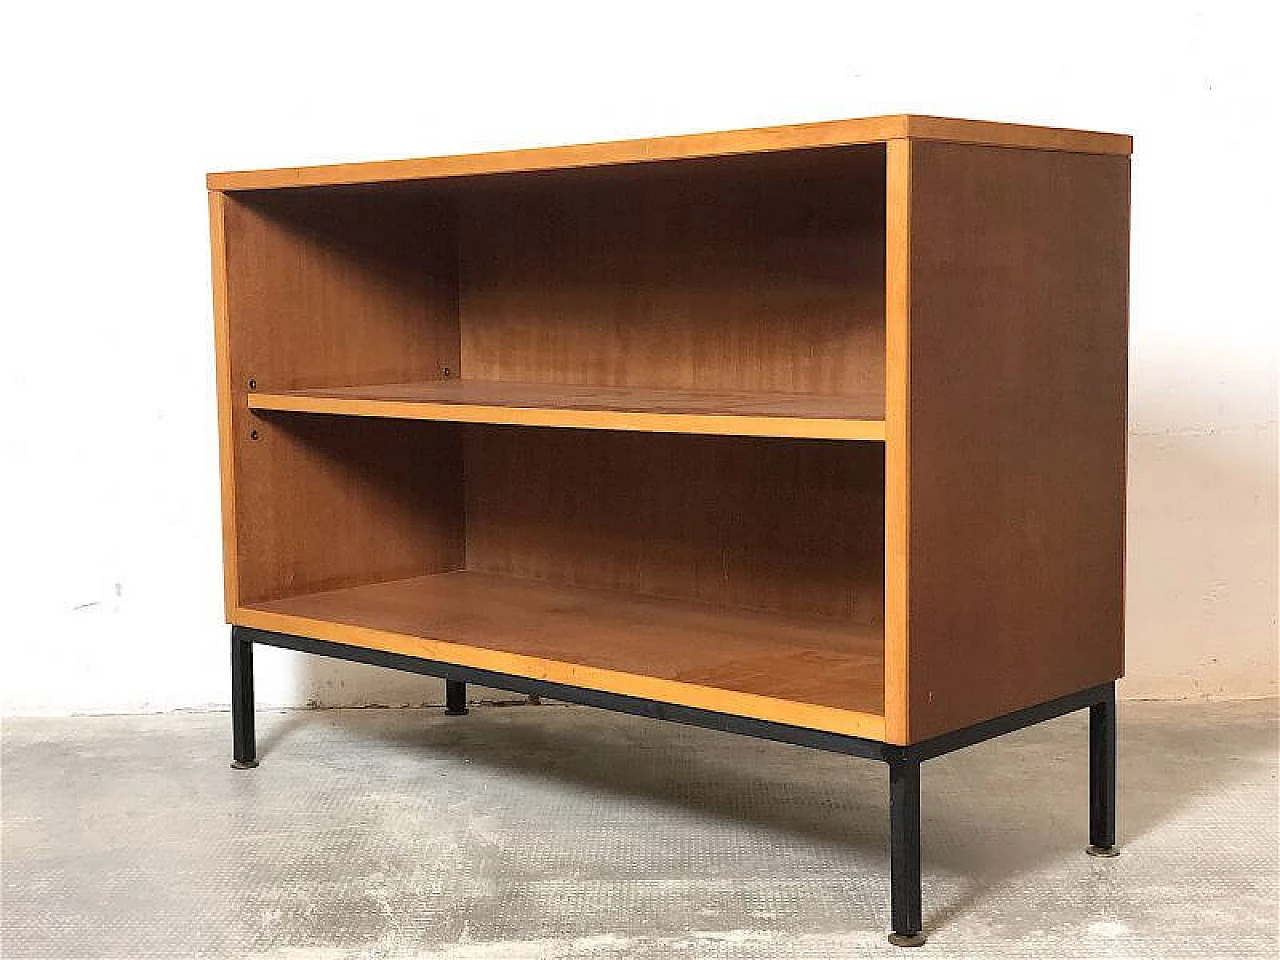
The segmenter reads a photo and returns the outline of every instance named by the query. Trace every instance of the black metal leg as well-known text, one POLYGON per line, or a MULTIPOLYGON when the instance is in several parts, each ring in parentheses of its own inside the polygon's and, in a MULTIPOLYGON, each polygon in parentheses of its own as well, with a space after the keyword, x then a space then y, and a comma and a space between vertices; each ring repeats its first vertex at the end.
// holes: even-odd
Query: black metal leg
POLYGON ((1115 844, 1116 784, 1116 706, 1114 684, 1103 701, 1090 706, 1089 756, 1090 760, 1090 845, 1086 850, 1091 856, 1112 857, 1118 854, 1115 844))
POLYGON ((254 725, 254 704, 252 642, 239 636, 239 628, 232 627, 231 656, 232 677, 231 690, 233 737, 233 761, 231 766, 236 769, 250 769, 258 766, 254 725))
POLYGON ((446 715, 454 716, 467 714, 466 699, 466 683, 461 681, 445 680, 446 694, 446 715))
POLYGON ((912 759, 894 759, 889 761, 890 796, 891 904, 893 931, 888 941, 897 946, 921 946, 926 939, 922 932, 920 830, 920 761, 912 759))

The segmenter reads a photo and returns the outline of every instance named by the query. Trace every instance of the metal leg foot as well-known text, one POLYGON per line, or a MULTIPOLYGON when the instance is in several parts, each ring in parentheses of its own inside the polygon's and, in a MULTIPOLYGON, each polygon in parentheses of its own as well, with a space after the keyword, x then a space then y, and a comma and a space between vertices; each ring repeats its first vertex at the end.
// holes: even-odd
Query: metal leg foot
POLYGON ((445 714, 452 716, 464 715, 468 713, 466 705, 466 683, 461 681, 445 680, 446 692, 446 707, 445 714))
POLYGON ((234 769, 251 769, 258 766, 254 721, 254 704, 252 642, 239 636, 239 628, 233 627, 231 637, 231 695, 233 738, 233 761, 231 765, 234 769))
POLYGON ((890 774, 891 905, 893 932, 888 939, 894 946, 911 947, 923 945, 926 939, 922 931, 920 833, 920 764, 918 760, 900 759, 889 761, 890 774))
POLYGON ((1114 683, 1105 700, 1090 706, 1089 756, 1090 760, 1090 845, 1085 852, 1096 857, 1115 857, 1119 852, 1115 845, 1116 780, 1116 709, 1114 683))
POLYGON ((927 939, 924 934, 904 935, 894 933, 887 936, 888 942, 892 945, 900 947, 915 947, 922 946, 926 943, 927 939))

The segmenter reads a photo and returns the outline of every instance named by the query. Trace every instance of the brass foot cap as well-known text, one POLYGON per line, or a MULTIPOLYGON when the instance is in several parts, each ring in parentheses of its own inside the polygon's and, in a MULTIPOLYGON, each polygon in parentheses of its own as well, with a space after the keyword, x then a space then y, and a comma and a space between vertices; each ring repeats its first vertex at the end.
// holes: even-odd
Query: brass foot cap
POLYGON ((918 947, 924 945, 927 938, 923 933, 911 934, 903 934, 893 933, 888 936, 889 943, 895 946, 902 947, 918 947))
POLYGON ((1118 848, 1114 846, 1105 846, 1091 845, 1086 848, 1086 853, 1091 856, 1101 858, 1112 858, 1118 856, 1120 852, 1118 848))
POLYGON ((243 770, 252 769, 258 767, 259 761, 255 759, 245 761, 237 760, 233 761, 230 765, 232 769, 243 770))

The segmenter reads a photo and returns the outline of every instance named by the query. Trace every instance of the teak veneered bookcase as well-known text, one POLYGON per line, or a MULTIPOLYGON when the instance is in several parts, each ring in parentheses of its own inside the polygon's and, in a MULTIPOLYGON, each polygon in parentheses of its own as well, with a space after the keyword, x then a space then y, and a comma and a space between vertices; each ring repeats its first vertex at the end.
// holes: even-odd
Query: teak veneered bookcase
POLYGON ((911 115, 648 140, 379 163, 209 174, 228 618, 231 624, 236 765, 254 765, 251 644, 265 643, 445 677, 450 712, 462 712, 468 681, 865 756, 890 764, 894 942, 920 943, 919 764, 930 757, 1073 709, 1091 708, 1091 851, 1110 854, 1114 844, 1114 680, 1121 677, 1130 137, 911 115))

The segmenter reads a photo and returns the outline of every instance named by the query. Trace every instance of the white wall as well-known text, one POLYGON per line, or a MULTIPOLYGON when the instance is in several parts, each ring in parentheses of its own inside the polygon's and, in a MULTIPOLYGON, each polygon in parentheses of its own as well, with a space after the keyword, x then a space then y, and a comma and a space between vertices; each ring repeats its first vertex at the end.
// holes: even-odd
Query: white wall
MULTIPOLYGON (((622 5, 362 4, 25 4, 8 8, 3 32, 3 347, 0 351, 0 477, 2 708, 8 713, 173 709, 227 701, 225 628, 221 625, 217 472, 204 175, 206 170, 435 154, 911 111, 1135 133, 1129 673, 1129 696, 1252 696, 1276 693, 1277 388, 1275 55, 1262 4, 1006 4, 693 4, 622 5)), ((266 703, 416 702, 437 697, 433 682, 261 653, 259 694, 266 703)))

